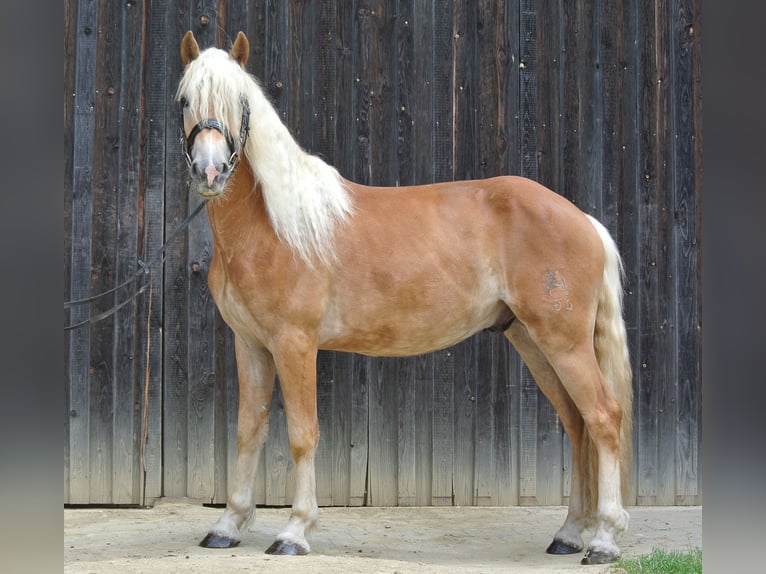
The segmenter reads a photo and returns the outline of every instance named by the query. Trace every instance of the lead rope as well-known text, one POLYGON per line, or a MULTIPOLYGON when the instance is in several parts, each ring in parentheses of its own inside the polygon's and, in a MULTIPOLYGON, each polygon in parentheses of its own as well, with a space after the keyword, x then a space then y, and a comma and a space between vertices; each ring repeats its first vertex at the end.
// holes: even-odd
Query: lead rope
POLYGON ((147 472, 145 456, 145 450, 148 437, 148 416, 149 394, 150 368, 150 356, 152 297, 151 275, 148 279, 149 287, 146 336, 145 378, 143 400, 143 409, 140 450, 140 461, 142 472, 142 506, 146 507, 146 490, 147 472))

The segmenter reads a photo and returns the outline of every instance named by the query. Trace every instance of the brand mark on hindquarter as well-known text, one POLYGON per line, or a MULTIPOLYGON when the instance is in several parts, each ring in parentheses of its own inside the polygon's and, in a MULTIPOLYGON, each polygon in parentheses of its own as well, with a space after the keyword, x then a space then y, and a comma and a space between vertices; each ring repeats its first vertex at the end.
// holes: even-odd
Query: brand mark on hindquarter
POLYGON ((558 272, 550 270, 546 272, 546 287, 548 295, 555 310, 559 310, 564 309, 568 311, 573 311, 573 306, 571 302, 568 298, 568 289, 565 281, 558 272))

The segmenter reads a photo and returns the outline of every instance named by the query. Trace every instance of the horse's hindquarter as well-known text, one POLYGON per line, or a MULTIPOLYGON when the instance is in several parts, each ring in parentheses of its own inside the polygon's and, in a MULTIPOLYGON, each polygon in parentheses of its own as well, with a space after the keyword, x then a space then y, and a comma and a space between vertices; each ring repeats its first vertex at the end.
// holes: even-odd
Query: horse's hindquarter
POLYGON ((528 180, 508 177, 488 180, 456 182, 407 188, 369 188, 353 185, 356 212, 350 224, 340 229, 337 242, 340 265, 331 290, 328 308, 320 330, 321 347, 379 355, 419 354, 452 345, 480 330, 496 324, 513 306, 521 279, 530 273, 540 275, 541 294, 545 295, 545 269, 560 270, 566 265, 566 245, 573 242, 559 221, 579 212, 572 204, 528 180))

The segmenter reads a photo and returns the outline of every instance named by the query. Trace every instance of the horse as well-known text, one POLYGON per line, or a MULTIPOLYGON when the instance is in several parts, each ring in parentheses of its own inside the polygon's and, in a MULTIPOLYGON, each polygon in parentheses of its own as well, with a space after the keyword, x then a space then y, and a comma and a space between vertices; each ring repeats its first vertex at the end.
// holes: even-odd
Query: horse
POLYGON ((215 245, 207 282, 220 314, 234 333, 239 389, 236 470, 226 508, 199 545, 224 549, 241 543, 240 528, 255 517, 254 483, 259 452, 266 439, 273 390, 277 373, 284 399, 291 453, 295 462, 295 493, 288 523, 266 553, 299 556, 311 551, 306 535, 318 520, 314 457, 319 437, 315 364, 320 349, 384 356, 415 355, 446 348, 486 328, 502 332, 520 354, 538 385, 558 413, 572 444, 571 492, 566 518, 546 551, 556 555, 582 552, 584 528, 596 528, 581 563, 613 563, 621 554, 615 539, 628 528, 629 517, 621 500, 631 464, 632 388, 626 330, 622 314, 623 266, 615 243, 604 226, 561 196, 532 180, 511 176, 403 187, 370 187, 344 179, 335 168, 298 146, 254 77, 245 70, 250 44, 241 31, 228 51, 214 47, 202 51, 190 30, 180 42, 183 71, 176 95, 182 114, 182 141, 192 189, 204 198, 215 245))

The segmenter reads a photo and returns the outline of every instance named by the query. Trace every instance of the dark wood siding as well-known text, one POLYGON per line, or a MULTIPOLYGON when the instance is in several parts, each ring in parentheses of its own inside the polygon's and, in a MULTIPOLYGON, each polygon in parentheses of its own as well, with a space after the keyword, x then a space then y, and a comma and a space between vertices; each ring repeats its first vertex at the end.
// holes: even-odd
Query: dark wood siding
MULTIPOLYGON (((701 503, 700 249, 701 121, 699 0, 550 2, 481 0, 476 2, 222 0, 198 2, 176 0, 109 2, 66 0, 64 21, 65 299, 84 297, 114 287, 148 259, 200 200, 188 193, 173 96, 181 71, 179 45, 183 32, 192 28, 202 46, 227 44, 239 29, 246 32, 252 44, 248 70, 257 76, 299 144, 336 166, 345 177, 364 183, 390 186, 518 173, 542 182, 601 219, 614 234, 626 263, 625 311, 635 378, 635 429, 634 500, 639 504, 697 504, 701 503)), ((321 441, 317 456, 318 499, 321 505, 566 504, 570 486, 569 442, 554 411, 517 355, 501 336, 482 333, 448 350, 418 357, 385 359, 321 352, 318 359, 321 441)), ((136 504, 162 496, 224 503, 236 460, 237 384, 232 335, 216 311, 206 283, 213 242, 204 214, 169 248, 165 261, 148 278, 152 288, 104 321, 66 334, 65 501, 74 504, 136 504)), ((290 504, 294 480, 281 393, 277 387, 256 490, 259 504, 290 504)), ((74 323, 128 298, 129 288, 86 307, 65 311, 65 322, 74 323)))

